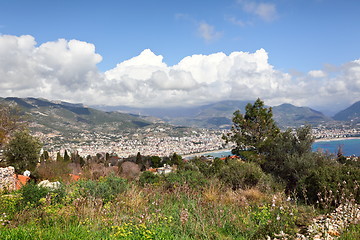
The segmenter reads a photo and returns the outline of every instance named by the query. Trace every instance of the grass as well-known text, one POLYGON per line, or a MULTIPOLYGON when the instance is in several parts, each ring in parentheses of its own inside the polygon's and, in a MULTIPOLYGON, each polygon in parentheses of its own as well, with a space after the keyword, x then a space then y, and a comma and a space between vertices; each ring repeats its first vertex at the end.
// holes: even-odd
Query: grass
MULTIPOLYGON (((296 202, 288 201, 282 192, 263 192, 256 188, 234 191, 215 180, 209 180, 207 184, 201 188, 185 184, 167 188, 164 182, 142 186, 135 182, 125 182, 112 175, 112 179, 101 179, 101 189, 94 193, 90 191, 82 191, 91 185, 98 186, 92 180, 87 184, 80 182, 66 186, 62 199, 57 198, 51 193, 35 202, 24 206, 21 192, 13 192, 11 196, 5 195, 0 196, 0 200, 4 199, 1 209, 4 213, 0 219, 0 235, 0 239, 251 239, 264 239, 282 231, 292 236, 299 230, 298 226, 307 221, 302 215, 306 211, 308 220, 314 216, 313 208, 306 205, 297 205, 296 202)), ((354 225, 344 235, 342 239, 358 239, 359 225, 354 225)))

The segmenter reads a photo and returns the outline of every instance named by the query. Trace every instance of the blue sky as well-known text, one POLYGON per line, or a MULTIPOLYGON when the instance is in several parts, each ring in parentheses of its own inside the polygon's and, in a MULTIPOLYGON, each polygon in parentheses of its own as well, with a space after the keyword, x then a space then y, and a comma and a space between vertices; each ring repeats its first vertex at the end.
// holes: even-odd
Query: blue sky
MULTIPOLYGON (((73 91, 80 85, 82 90, 89 89, 88 94, 96 92, 93 85, 104 94, 114 96, 105 89, 123 85, 116 94, 125 93, 111 104, 116 105, 142 105, 150 102, 145 98, 155 98, 149 92, 159 90, 160 95, 169 95, 168 101, 178 106, 182 95, 189 99, 192 94, 204 94, 208 89, 202 89, 195 93, 189 93, 187 87, 192 87, 216 89, 219 87, 232 89, 214 100, 241 99, 242 92, 234 92, 246 83, 252 83, 258 74, 263 75, 265 79, 270 73, 251 71, 246 74, 246 68, 241 68, 243 78, 233 79, 224 86, 224 80, 207 81, 193 76, 205 77, 193 71, 197 59, 177 68, 172 68, 185 58, 195 55, 209 56, 216 53, 223 53, 228 56, 235 52, 248 52, 250 58, 239 60, 228 60, 224 62, 255 62, 261 65, 260 61, 265 60, 269 71, 276 70, 276 74, 272 72, 270 90, 266 91, 266 87, 253 90, 253 98, 262 97, 273 105, 285 101, 298 105, 307 105, 321 109, 328 110, 333 106, 340 108, 360 99, 360 83, 352 86, 359 77, 354 61, 360 58, 360 0, 276 0, 272 1, 242 0, 172 1, 168 0, 98 1, 85 0, 71 1, 60 1, 0 0, 0 37, 9 36, 19 39, 24 35, 30 35, 33 39, 31 58, 35 65, 42 66, 50 61, 39 62, 38 50, 46 43, 58 43, 58 39, 65 39, 65 45, 74 40, 95 46, 95 50, 83 55, 94 57, 92 63, 82 69, 74 69, 66 64, 67 75, 60 75, 56 67, 69 60, 59 58, 60 62, 46 67, 53 70, 51 77, 59 86, 71 83, 73 91), (150 71, 151 75, 133 76, 123 69, 114 74, 117 65, 129 59, 145 67, 140 71, 150 71), (180 70, 191 75, 186 78, 187 85, 177 86, 174 82, 183 80, 170 72, 180 70), (306 92, 310 85, 321 90, 322 102, 312 98, 313 92, 307 97, 306 92), (89 78, 89 72, 96 76, 81 83, 66 79, 84 74, 89 78), (162 70, 166 75, 166 79, 170 79, 166 86, 159 85, 165 78, 154 79, 154 72, 162 70), (344 93, 352 96, 333 104, 329 102, 344 93), (155 68, 149 67, 156 56, 163 56, 155 68), (135 94, 129 85, 135 85, 144 92, 135 94), (253 54, 262 49, 267 53, 259 58, 253 54), (328 83, 340 90, 328 89, 328 83), (150 49, 151 53, 140 55, 146 49, 150 49), (303 92, 293 90, 304 86, 303 92), (151 86, 146 79, 154 80, 151 86), (273 93, 261 96, 265 92, 273 93), (130 75, 131 79, 123 80, 130 75), (194 81, 191 85, 189 78, 194 81), (287 88, 281 89, 284 84, 287 88)), ((47 79, 42 79, 42 87, 24 83, 21 77, 12 79, 0 86, 3 90, 0 94, 4 96, 11 95, 24 96, 30 92, 49 98, 61 98, 72 101, 84 101, 94 104, 108 103, 107 99, 88 99, 84 95, 74 99, 74 91, 63 96, 54 94, 48 89, 55 88, 55 83, 47 79)), ((186 104, 201 104, 211 101, 205 95, 192 100, 187 100, 186 104)), ((13 59, 13 68, 24 74, 33 74, 23 71, 19 59, 13 59)), ((9 57, 10 52, 1 52, 3 60, 3 72, 9 72, 4 63, 9 57)), ((226 64, 218 59, 214 66, 222 66, 226 64)), ((7 49, 9 42, 4 40, 0 45, 7 49)), ((160 105, 164 100, 152 101, 152 105, 160 105)), ((226 71, 230 78, 237 72, 226 71)), ((35 75, 45 78, 43 72, 35 75)), ((72 52, 67 45, 63 50, 72 52)))

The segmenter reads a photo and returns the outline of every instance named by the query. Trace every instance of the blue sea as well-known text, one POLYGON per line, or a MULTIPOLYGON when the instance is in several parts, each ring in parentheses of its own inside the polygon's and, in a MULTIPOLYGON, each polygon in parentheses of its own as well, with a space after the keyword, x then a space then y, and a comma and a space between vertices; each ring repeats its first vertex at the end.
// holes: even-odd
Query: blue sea
MULTIPOLYGON (((324 141, 319 141, 314 143, 312 147, 313 151, 318 151, 319 149, 323 151, 324 152, 328 152, 332 154, 337 154, 339 146, 342 146, 343 155, 348 156, 353 156, 351 155, 360 156, 360 138, 357 139, 351 139, 324 141)), ((206 154, 216 157, 223 157, 227 156, 232 155, 231 151, 227 150, 226 151, 222 151, 206 154)))
POLYGON ((314 151, 318 151, 316 150, 320 149, 324 152, 328 151, 328 152, 333 154, 337 154, 339 146, 342 146, 343 155, 348 156, 353 156, 351 155, 360 156, 360 139, 358 138, 356 139, 344 139, 340 140, 324 141, 319 141, 314 143, 312 147, 314 151))

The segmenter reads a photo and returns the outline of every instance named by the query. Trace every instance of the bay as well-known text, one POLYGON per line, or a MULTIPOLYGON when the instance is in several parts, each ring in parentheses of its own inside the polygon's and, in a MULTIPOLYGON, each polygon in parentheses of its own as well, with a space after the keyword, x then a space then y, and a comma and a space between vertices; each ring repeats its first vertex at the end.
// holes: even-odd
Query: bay
MULTIPOLYGON (((347 139, 338 139, 318 141, 313 144, 312 149, 314 151, 318 151, 327 152, 331 154, 337 154, 339 146, 342 146, 343 154, 346 156, 360 156, 360 138, 351 138, 347 139)), ((218 158, 225 157, 231 155, 232 155, 231 150, 225 150, 221 151, 222 150, 219 151, 202 153, 194 154, 193 156, 197 155, 198 156, 204 155, 207 156, 220 157, 218 158)))
POLYGON ((339 146, 343 147, 342 148, 343 154, 345 156, 351 156, 355 155, 356 156, 360 156, 360 138, 350 138, 348 139, 330 140, 318 141, 314 143, 312 147, 313 151, 318 151, 319 149, 323 151, 324 152, 328 152, 332 154, 337 154, 339 146))

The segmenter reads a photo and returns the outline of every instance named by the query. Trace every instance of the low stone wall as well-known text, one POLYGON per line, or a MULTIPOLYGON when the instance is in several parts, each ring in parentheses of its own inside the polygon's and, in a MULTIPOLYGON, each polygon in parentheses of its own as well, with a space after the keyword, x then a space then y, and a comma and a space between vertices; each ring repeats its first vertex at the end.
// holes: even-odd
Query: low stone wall
POLYGON ((11 191, 16 189, 16 180, 14 176, 15 172, 15 171, 14 167, 9 166, 11 167, 1 168, 0 169, 0 191, 5 189, 11 191))

